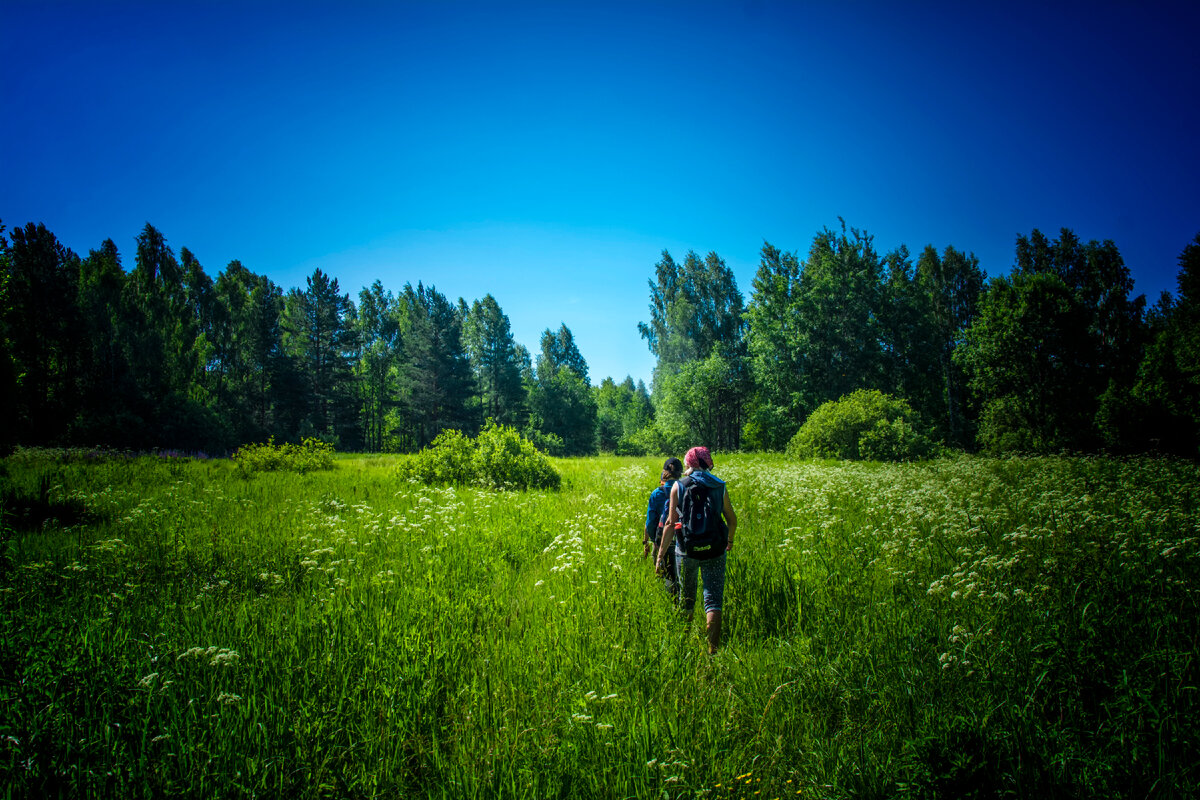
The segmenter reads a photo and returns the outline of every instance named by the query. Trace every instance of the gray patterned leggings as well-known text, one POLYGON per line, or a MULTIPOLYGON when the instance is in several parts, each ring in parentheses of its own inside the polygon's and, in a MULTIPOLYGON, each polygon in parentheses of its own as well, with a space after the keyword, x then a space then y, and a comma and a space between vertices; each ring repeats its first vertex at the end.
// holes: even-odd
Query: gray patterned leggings
POLYGON ((702 579, 704 607, 706 612, 721 611, 722 607, 725 577, 726 553, 722 553, 718 557, 705 560, 692 559, 676 552, 678 579, 682 589, 679 602, 684 611, 691 613, 694 609, 697 591, 697 578, 702 579))

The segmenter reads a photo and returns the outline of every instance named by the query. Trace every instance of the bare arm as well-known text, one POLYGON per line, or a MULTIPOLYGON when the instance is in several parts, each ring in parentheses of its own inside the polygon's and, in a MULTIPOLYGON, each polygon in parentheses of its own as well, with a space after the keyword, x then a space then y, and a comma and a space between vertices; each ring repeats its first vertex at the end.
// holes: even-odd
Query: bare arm
POLYGON ((657 566, 662 567, 664 563, 664 557, 673 542, 675 530, 675 525, 678 520, 678 505, 679 501, 678 490, 678 481, 671 487, 667 522, 664 526, 657 557, 657 566))
POLYGON ((723 515, 727 525, 727 551, 733 550, 734 536, 737 525, 737 518, 730 499, 730 494, 727 488, 724 493, 723 506, 723 515))

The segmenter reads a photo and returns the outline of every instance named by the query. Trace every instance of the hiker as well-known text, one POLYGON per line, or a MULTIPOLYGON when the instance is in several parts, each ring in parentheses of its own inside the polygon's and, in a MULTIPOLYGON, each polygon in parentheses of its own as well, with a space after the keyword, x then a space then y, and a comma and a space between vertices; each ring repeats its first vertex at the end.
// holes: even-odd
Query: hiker
POLYGON ((726 554, 733 546, 737 520, 725 483, 711 474, 714 464, 708 447, 693 447, 685 454, 686 474, 671 487, 668 516, 658 554, 659 571, 665 567, 664 553, 675 544, 676 578, 681 588, 681 606, 688 620, 692 618, 696 598, 698 573, 703 582, 703 593, 710 656, 717 651, 720 641, 726 554), (705 530, 697 530, 702 524, 705 530))
MULTIPOLYGON (((664 463, 660 479, 660 485, 650 494, 643 538, 644 549, 643 558, 653 553, 652 565, 657 568, 660 544, 667 517, 671 490, 676 481, 682 476, 683 464, 678 458, 670 457, 664 463)), ((674 596, 677 592, 676 567, 674 551, 669 552, 663 577, 667 590, 674 596)))

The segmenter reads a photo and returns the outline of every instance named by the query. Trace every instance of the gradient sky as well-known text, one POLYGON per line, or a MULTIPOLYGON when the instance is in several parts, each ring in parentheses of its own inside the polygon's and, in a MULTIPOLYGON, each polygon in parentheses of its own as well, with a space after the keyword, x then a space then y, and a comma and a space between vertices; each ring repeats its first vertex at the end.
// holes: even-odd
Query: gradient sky
POLYGON ((732 268, 748 302, 762 242, 804 255, 818 230, 845 222, 872 234, 881 254, 905 243, 915 256, 927 244, 974 252, 989 276, 1011 269, 1016 235, 1070 228, 1083 239, 1113 239, 1148 299, 1175 288, 1178 255, 1200 229, 1200 3, 743 3, 179 2, 5 2, 0 5, 0 220, 9 227, 41 221, 80 256, 112 237, 132 270, 135 237, 148 221, 176 248, 189 247, 213 278, 234 258, 288 290, 320 267, 353 296, 377 278, 393 293, 419 281, 469 302, 491 292, 511 319, 515 337, 536 356, 541 330, 569 325, 597 383, 603 376, 649 380, 654 362, 635 326, 648 316, 648 280, 661 253, 718 252, 732 268))

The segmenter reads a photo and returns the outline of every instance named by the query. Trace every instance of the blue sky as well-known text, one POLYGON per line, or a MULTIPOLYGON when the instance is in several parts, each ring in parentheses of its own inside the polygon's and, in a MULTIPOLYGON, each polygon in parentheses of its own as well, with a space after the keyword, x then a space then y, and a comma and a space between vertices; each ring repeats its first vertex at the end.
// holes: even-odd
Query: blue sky
POLYGON ((975 253, 989 276, 1009 271, 1017 234, 1071 228, 1083 239, 1113 239, 1148 299, 1175 288, 1178 254, 1200 229, 1200 3, 771 3, 149 2, 85 3, 8 0, 0 13, 0 83, 4 88, 0 146, 0 219, 8 226, 41 221, 81 256, 111 237, 132 269, 135 236, 150 221, 176 250, 187 246, 214 277, 234 258, 289 289, 321 267, 353 296, 376 279, 395 293, 418 280, 469 302, 491 292, 511 319, 515 337, 536 355, 541 330, 568 324, 596 380, 628 375, 649 381, 653 360, 635 326, 648 318, 648 281, 661 252, 717 251, 733 269, 747 301, 763 241, 804 254, 817 230, 845 221, 874 235, 878 250, 952 246, 975 253))

